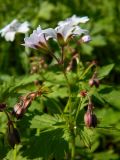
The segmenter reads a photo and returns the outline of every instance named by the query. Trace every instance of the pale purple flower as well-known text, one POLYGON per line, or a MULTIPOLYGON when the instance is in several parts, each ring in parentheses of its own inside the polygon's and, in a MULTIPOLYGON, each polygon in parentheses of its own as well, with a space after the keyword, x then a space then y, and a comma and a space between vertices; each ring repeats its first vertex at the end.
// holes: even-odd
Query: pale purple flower
POLYGON ((72 16, 72 17, 65 19, 67 20, 61 21, 57 24, 60 26, 63 25, 70 24, 74 26, 75 25, 77 25, 81 23, 85 23, 90 20, 89 19, 87 16, 81 17, 79 17, 75 15, 72 16))
POLYGON ((48 44, 48 40, 51 39, 55 40, 57 42, 61 45, 66 45, 72 37, 79 36, 81 36, 83 34, 88 34, 88 31, 80 28, 77 24, 82 23, 84 23, 88 21, 89 20, 88 17, 78 17, 75 15, 73 15, 70 19, 69 17, 66 21, 62 21, 58 23, 60 24, 54 29, 50 28, 42 30, 40 26, 35 30, 33 32, 29 37, 27 37, 24 39, 25 43, 24 45, 31 48, 38 49, 48 50, 47 51, 50 49, 48 44))
POLYGON ((47 42, 50 38, 56 39, 56 31, 55 33, 54 29, 50 28, 43 30, 42 30, 40 26, 35 30, 34 30, 32 34, 31 33, 30 37, 26 37, 24 40, 25 44, 23 44, 24 46, 32 48, 37 49, 49 50, 49 46, 47 42))
POLYGON ((85 34, 89 31, 80 28, 79 26, 75 26, 71 25, 71 23, 67 24, 65 24, 57 27, 55 28, 57 36, 57 39, 60 43, 65 44, 73 37, 76 36, 82 36, 80 35, 85 34))
POLYGON ((14 20, 9 24, 2 29, 0 31, 2 37, 5 37, 6 41, 14 41, 15 37, 15 34, 18 33, 24 33, 24 34, 28 32, 29 30, 29 26, 30 26, 28 22, 27 21, 23 23, 18 22, 18 20, 16 19, 14 20))
POLYGON ((73 35, 76 36, 81 36, 83 34, 87 34, 88 32, 88 30, 82 29, 82 28, 78 26, 74 26, 73 35))
POLYGON ((41 31, 45 34, 46 40, 49 40, 51 38, 55 40, 57 39, 57 35, 55 30, 52 28, 47 28, 49 29, 45 29, 41 31))
POLYGON ((88 43, 87 42, 91 41, 91 37, 89 35, 85 35, 81 38, 82 42, 88 43))

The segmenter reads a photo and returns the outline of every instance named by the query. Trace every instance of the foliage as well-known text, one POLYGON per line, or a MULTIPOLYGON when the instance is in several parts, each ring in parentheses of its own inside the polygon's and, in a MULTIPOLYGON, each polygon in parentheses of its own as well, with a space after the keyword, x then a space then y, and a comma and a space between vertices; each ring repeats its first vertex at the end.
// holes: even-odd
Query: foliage
MULTIPOLYGON (((21 119, 13 118, 15 128, 18 128, 22 142, 13 149, 8 145, 6 132, 8 125, 6 125, 8 121, 6 115, 2 112, 0 112, 0 120, 1 124, 0 129, 0 159, 15 159, 20 160, 33 159, 37 160, 48 159, 70 159, 74 134, 75 134, 75 147, 76 151, 75 155, 75 159, 93 159, 101 160, 105 158, 107 160, 116 160, 120 159, 120 155, 119 151, 120 145, 120 140, 119 136, 120 132, 120 118, 119 114, 120 108, 120 104, 119 100, 120 94, 119 78, 120 68, 120 57, 119 52, 120 48, 119 44, 120 24, 118 20, 120 15, 120 6, 118 0, 107 0, 103 1, 93 0, 92 2, 88 0, 84 1, 80 0, 68 1, 69 0, 58 1, 50 0, 23 1, 13 0, 14 1, 7 0, 1 3, 0 12, 0 29, 16 18, 22 21, 29 21, 31 24, 31 30, 39 25, 40 25, 44 28, 49 27, 55 27, 59 21, 75 14, 78 16, 88 16, 91 20, 86 24, 81 24, 82 27, 88 29, 91 35, 92 39, 90 43, 84 43, 78 46, 71 41, 70 46, 76 50, 79 56, 79 64, 77 61, 73 62, 73 70, 67 73, 68 83, 65 78, 60 66, 56 64, 56 61, 48 55, 44 55, 38 51, 22 47, 24 35, 18 34, 14 42, 6 42, 4 38, 0 38, 0 103, 4 103, 7 104, 7 111, 11 112, 15 106, 15 105, 19 103, 21 97, 24 97, 26 101, 33 100, 27 111, 21 119), (95 112, 98 118, 99 123, 96 128, 87 128, 84 124, 84 116, 88 102, 87 97, 82 97, 80 93, 82 91, 87 91, 92 98, 95 108, 95 112), (100 85, 99 88, 89 86, 89 80, 92 76, 94 71, 98 73, 97 77, 100 81, 100 85), (72 93, 71 97, 69 95, 69 82, 72 93), (97 61, 98 65, 91 63, 92 60, 97 61), (39 64, 44 58, 44 63, 39 64), (34 65, 36 69, 34 74, 34 65)), ((60 57, 58 45, 52 42, 50 42, 58 58, 60 57)), ((65 52, 67 53, 65 65, 71 60, 71 50, 66 48, 65 52)))

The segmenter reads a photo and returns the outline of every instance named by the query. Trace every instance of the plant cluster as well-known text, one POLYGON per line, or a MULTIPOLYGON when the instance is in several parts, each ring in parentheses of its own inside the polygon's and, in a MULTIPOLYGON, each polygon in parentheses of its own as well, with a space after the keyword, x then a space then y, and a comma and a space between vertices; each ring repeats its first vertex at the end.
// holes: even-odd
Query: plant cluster
MULTIPOLYGON (((46 159, 69 159, 73 160, 81 157, 80 152, 77 151, 77 141, 79 141, 90 149, 92 145, 89 131, 94 132, 94 128, 100 128, 99 122, 99 118, 95 113, 94 96, 102 103, 104 103, 102 98, 98 91, 101 85, 100 80, 107 76, 114 66, 113 64, 108 65, 100 68, 95 60, 87 64, 81 60, 79 48, 82 44, 87 43, 92 40, 87 29, 81 29, 80 24, 84 24, 90 19, 87 17, 78 17, 74 15, 64 21, 60 21, 57 27, 53 28, 42 29, 40 25, 30 36, 25 37, 23 46, 27 49, 27 47, 34 49, 38 51, 38 55, 29 55, 29 59, 31 68, 27 77, 20 81, 14 80, 10 81, 5 87, 3 83, 3 89, 1 99, 3 102, 3 97, 8 100, 10 95, 11 100, 14 96, 19 97, 12 108, 12 110, 5 102, 0 103, 0 111, 6 115, 7 119, 7 139, 9 144, 14 150, 14 155, 16 158, 16 150, 19 145, 19 150, 24 156, 24 147, 28 153, 28 159, 33 158, 33 156, 46 159), (32 131, 27 134, 33 135, 30 140, 20 140, 19 126, 22 122, 25 123, 29 120, 29 126, 32 131), (35 146, 39 147, 38 155, 34 155, 33 151, 30 155, 31 146, 34 149, 33 141, 36 141, 35 146), (29 145, 33 144, 33 146, 29 145)), ((4 36, 7 41, 13 41, 15 38, 15 34, 20 33, 27 33, 29 29, 29 22, 19 23, 15 20, 0 31, 2 36, 4 36)), ((102 127, 106 129, 106 126, 102 127)))

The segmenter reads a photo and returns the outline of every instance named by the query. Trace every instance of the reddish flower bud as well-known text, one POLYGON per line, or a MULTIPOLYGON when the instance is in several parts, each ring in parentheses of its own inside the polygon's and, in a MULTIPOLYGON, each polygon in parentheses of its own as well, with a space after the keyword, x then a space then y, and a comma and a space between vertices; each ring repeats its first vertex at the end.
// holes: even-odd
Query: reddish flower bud
POLYGON ((23 116, 24 112, 24 109, 19 103, 15 105, 13 110, 12 113, 15 117, 16 116, 17 119, 21 118, 23 116))
POLYGON ((95 87, 98 88, 100 84, 99 80, 97 79, 95 79, 94 82, 95 87))
POLYGON ((14 148, 15 144, 19 144, 20 142, 20 136, 18 130, 15 128, 14 127, 12 123, 8 123, 7 137, 9 145, 13 148, 14 148))
POLYGON ((92 127, 96 128, 95 127, 97 126, 98 122, 97 118, 95 114, 92 114, 92 127))
POLYGON ((9 133, 8 136, 8 142, 13 149, 15 145, 15 144, 19 144, 20 142, 20 137, 18 132, 16 128, 15 129, 14 127, 13 132, 9 133))
POLYGON ((97 119, 96 115, 92 113, 92 112, 88 110, 85 114, 84 117, 84 121, 86 126, 89 127, 94 127, 94 129, 97 125, 97 119))
POLYGON ((93 103, 91 102, 89 102, 88 105, 88 110, 92 112, 92 111, 94 107, 93 103))
POLYGON ((94 79, 90 79, 89 81, 89 85, 90 87, 94 86, 94 79))
POLYGON ((95 60, 94 60, 90 63, 92 64, 96 66, 97 66, 98 62, 95 60))
POLYGON ((83 98, 84 97, 87 95, 87 91, 84 90, 80 92, 80 94, 83 98))
POLYGON ((95 79, 91 78, 89 81, 90 88, 91 87, 96 86, 94 87, 98 88, 100 83, 98 79, 97 78, 95 79))
POLYGON ((26 111, 26 110, 31 104, 32 98, 35 99, 33 98, 35 97, 31 97, 31 99, 28 99, 24 101, 23 107, 25 111, 26 111))

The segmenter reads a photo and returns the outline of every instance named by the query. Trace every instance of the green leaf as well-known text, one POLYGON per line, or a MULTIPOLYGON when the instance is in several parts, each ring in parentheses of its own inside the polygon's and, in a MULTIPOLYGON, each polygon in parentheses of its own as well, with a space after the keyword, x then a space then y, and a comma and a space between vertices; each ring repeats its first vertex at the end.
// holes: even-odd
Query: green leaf
POLYGON ((120 91, 118 90, 112 89, 114 90, 109 91, 111 92, 101 94, 101 96, 106 102, 115 107, 119 109, 120 107, 120 91))
POLYGON ((105 46, 106 45, 106 41, 104 37, 100 35, 95 36, 93 37, 91 42, 90 42, 92 46, 105 46))
POLYGON ((16 80, 14 85, 12 85, 14 86, 10 88, 10 92, 11 91, 20 87, 24 87, 24 86, 29 84, 32 83, 39 78, 41 77, 37 74, 33 74, 35 75, 30 75, 24 76, 24 79, 23 77, 16 80))
POLYGON ((26 76, 23 77, 17 78, 12 77, 10 78, 6 81, 0 86, 0 94, 1 92, 0 97, 1 102, 3 98, 4 99, 5 99, 7 98, 13 94, 15 93, 14 92, 16 93, 14 94, 17 94, 15 91, 16 91, 19 87, 21 89, 30 84, 34 82, 34 80, 38 79, 40 76, 36 74, 32 75, 26 76))
POLYGON ((89 148, 91 148, 91 142, 90 137, 84 128, 84 130, 82 130, 78 128, 78 132, 81 140, 82 140, 86 147, 87 146, 89 148))
POLYGON ((32 119, 30 128, 38 128, 42 130, 53 129, 59 128, 59 125, 61 125, 63 121, 61 117, 57 115, 54 115, 54 117, 50 115, 46 114, 42 114, 44 115, 39 116, 41 115, 37 116, 39 115, 37 115, 32 119))
POLYGON ((68 150, 68 145, 67 141, 64 140, 63 135, 63 130, 61 129, 56 129, 54 130, 41 133, 40 132, 40 136, 36 136, 32 137, 31 138, 28 142, 28 147, 24 150, 23 151, 23 157, 24 155, 26 156, 27 154, 28 158, 29 159, 37 158, 39 157, 43 157, 48 160, 48 159, 52 159, 53 157, 58 160, 64 159, 65 154, 68 150))
POLYGON ((111 64, 104 66, 99 69, 98 74, 98 78, 101 79, 102 79, 109 74, 112 69, 113 69, 114 65, 115 64, 111 64))
POLYGON ((108 150, 110 151, 105 151, 97 153, 94 153, 94 158, 98 160, 104 160, 102 159, 109 160, 119 160, 119 157, 116 153, 115 154, 113 150, 108 150))

